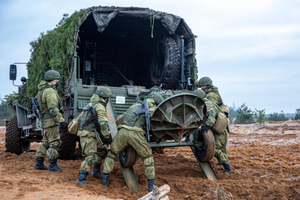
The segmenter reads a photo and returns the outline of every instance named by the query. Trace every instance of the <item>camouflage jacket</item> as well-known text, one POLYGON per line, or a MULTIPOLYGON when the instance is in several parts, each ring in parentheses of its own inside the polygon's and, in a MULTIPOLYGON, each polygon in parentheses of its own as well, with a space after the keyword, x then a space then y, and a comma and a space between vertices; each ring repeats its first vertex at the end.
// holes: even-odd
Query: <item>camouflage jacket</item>
POLYGON ((219 112, 222 112, 221 108, 213 102, 207 99, 208 98, 203 98, 203 100, 207 108, 207 117, 205 121, 205 125, 213 126, 215 124, 216 120, 216 118, 219 112))
POLYGON ((225 106, 220 94, 217 87, 215 86, 210 87, 209 89, 205 89, 206 97, 209 100, 217 104, 221 107, 222 110, 227 112, 226 106, 225 106))
MULTIPOLYGON (((98 123, 101 124, 101 122, 106 122, 107 125, 108 120, 107 116, 106 107, 107 104, 105 100, 97 95, 98 94, 93 94, 93 95, 90 99, 90 101, 92 104, 96 102, 100 102, 98 103, 93 105, 98 117, 98 123)), ((77 134, 80 137, 96 137, 95 132, 96 131, 86 130, 82 129, 84 130, 79 130, 77 134)), ((107 127, 105 130, 102 130, 101 128, 101 132, 105 138, 109 138, 110 136, 110 132, 107 127)), ((88 119, 90 115, 90 112, 87 116, 88 119)), ((99 137, 99 133, 97 133, 98 135, 99 137)), ((80 122, 83 123, 85 122, 80 122)), ((91 123, 93 123, 92 121, 91 123)))
MULTIPOLYGON (((142 104, 141 103, 137 103, 133 105, 123 114, 123 119, 121 123, 122 124, 117 127, 120 128, 124 128, 130 130, 137 131, 144 131, 144 129, 146 122, 145 117, 142 115, 136 115, 135 112, 143 108, 142 104)), ((151 116, 152 115, 156 107, 154 100, 152 98, 148 98, 147 100, 149 108, 149 112, 151 116)))
POLYGON ((42 128, 49 128, 47 127, 57 126, 61 123, 64 122, 64 118, 63 118, 61 113, 60 112, 60 107, 61 105, 59 96, 55 87, 48 82, 46 81, 41 81, 39 85, 38 86, 39 91, 37 95, 37 101, 39 105, 42 116, 44 127, 42 128))

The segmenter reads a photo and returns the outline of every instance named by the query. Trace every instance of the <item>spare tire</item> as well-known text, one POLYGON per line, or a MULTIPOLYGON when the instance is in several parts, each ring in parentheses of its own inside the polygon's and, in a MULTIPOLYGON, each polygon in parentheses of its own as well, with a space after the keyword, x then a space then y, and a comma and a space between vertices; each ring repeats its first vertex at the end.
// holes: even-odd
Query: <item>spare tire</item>
POLYGON ((180 51, 178 46, 175 40, 171 37, 165 37, 157 43, 157 50, 154 54, 152 60, 150 69, 151 81, 152 84, 158 86, 163 85, 161 86, 165 89, 175 89, 178 84, 180 79, 181 63, 180 61, 181 59, 180 51))
POLYGON ((210 129, 206 132, 199 131, 194 134, 199 134, 199 140, 202 144, 203 145, 199 148, 195 147, 196 156, 197 156, 200 161, 204 162, 209 161, 213 158, 215 151, 215 142, 213 134, 210 129))
POLYGON ((18 155, 19 155, 23 152, 22 149, 21 142, 22 144, 21 137, 21 129, 18 128, 18 125, 17 116, 13 116, 9 121, 6 128, 5 143, 7 153, 8 152, 15 153, 18 155))
POLYGON ((69 133, 67 128, 63 128, 60 132, 60 136, 62 143, 58 150, 59 155, 59 159, 68 160, 73 159, 75 155, 75 152, 77 137, 79 137, 73 134, 69 133))
POLYGON ((131 167, 135 164, 137 156, 137 152, 136 151, 132 146, 129 146, 125 148, 122 152, 118 154, 119 161, 122 165, 123 167, 128 168, 126 167, 131 167))

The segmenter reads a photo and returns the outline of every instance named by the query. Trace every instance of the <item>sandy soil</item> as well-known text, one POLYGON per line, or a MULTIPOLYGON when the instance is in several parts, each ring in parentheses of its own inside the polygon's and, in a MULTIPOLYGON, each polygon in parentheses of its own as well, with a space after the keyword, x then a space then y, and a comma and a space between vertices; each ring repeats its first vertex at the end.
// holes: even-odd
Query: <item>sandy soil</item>
MULTIPOLYGON (((211 162, 220 179, 216 183, 221 184, 227 194, 231 193, 236 199, 300 199, 300 121, 292 121, 283 123, 268 123, 264 125, 232 125, 228 146, 230 163, 234 171, 229 175, 222 175, 223 166, 214 166, 218 161, 214 158, 211 162)), ((76 160, 59 160, 57 164, 66 171, 61 173, 34 170, 35 158, 35 151, 40 144, 35 143, 31 144, 31 151, 18 156, 5 151, 5 128, 0 128, 0 199, 109 199, 137 199, 147 194, 147 180, 144 174, 144 169, 143 161, 139 158, 134 167, 142 192, 130 192, 125 185, 118 161, 111 175, 109 188, 102 186, 99 179, 88 176, 87 180, 88 186, 81 186, 75 183, 83 157, 76 160)), ((169 184, 172 191, 167 195, 172 199, 215 199, 214 195, 210 193, 212 186, 212 182, 206 179, 201 169, 197 167, 197 162, 189 147, 167 148, 164 154, 154 154, 156 165, 156 182, 158 186, 169 184)), ((44 163, 48 166, 48 158, 44 163)))

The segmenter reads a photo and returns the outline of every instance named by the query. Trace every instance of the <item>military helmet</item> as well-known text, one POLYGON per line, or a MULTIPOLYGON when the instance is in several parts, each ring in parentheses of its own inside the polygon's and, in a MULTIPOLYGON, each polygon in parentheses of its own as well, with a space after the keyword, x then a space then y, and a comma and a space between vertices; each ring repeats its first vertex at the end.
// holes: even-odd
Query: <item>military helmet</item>
POLYGON ((148 98, 150 98, 154 99, 156 105, 160 104, 164 99, 163 98, 158 92, 151 92, 148 96, 148 98))
POLYGON ((44 75, 44 80, 47 81, 51 81, 56 79, 60 79, 61 77, 59 73, 60 72, 58 72, 54 70, 48 70, 44 75))
POLYGON ((212 80, 208 77, 202 77, 198 82, 198 86, 197 84, 198 87, 205 86, 207 85, 212 86, 212 80))
POLYGON ((101 86, 100 88, 99 86, 95 92, 95 94, 96 94, 101 97, 104 98, 108 98, 112 96, 112 91, 107 87, 101 86))
POLYGON ((201 98, 205 98, 206 94, 202 89, 197 89, 193 91, 192 94, 196 95, 200 98, 203 99, 201 98))

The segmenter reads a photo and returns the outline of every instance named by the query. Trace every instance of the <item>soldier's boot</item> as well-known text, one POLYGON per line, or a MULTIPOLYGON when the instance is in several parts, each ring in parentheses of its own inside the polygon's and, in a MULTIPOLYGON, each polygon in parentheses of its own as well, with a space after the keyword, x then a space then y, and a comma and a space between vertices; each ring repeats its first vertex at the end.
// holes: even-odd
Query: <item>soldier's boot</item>
POLYGON ((36 163, 34 167, 34 169, 43 170, 47 170, 48 169, 44 164, 44 157, 36 157, 36 163))
POLYGON ((108 186, 109 182, 108 180, 109 178, 110 173, 103 173, 102 180, 102 185, 107 186, 108 186))
POLYGON ((227 161, 227 162, 223 164, 223 166, 225 169, 222 174, 227 173, 225 174, 229 174, 233 171, 229 164, 229 161, 227 161))
POLYGON ((78 183, 82 185, 87 185, 86 178, 88 174, 88 172, 85 172, 83 171, 79 173, 79 176, 77 180, 75 181, 78 183))
POLYGON ((93 170, 91 174, 91 176, 98 178, 102 178, 103 176, 103 175, 100 170, 100 166, 102 165, 99 164, 95 164, 93 168, 93 170))
POLYGON ((60 172, 66 171, 64 170, 59 168, 57 164, 57 158, 54 159, 49 159, 49 162, 50 164, 48 168, 49 171, 60 172))
POLYGON ((152 179, 148 179, 148 190, 149 192, 153 191, 153 187, 155 184, 155 179, 154 178, 152 179))

